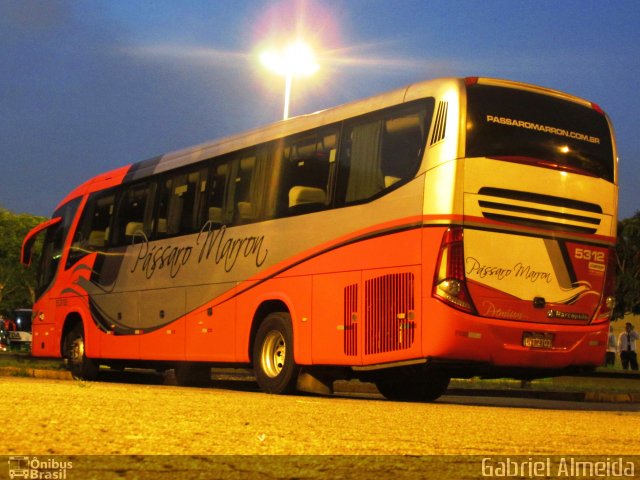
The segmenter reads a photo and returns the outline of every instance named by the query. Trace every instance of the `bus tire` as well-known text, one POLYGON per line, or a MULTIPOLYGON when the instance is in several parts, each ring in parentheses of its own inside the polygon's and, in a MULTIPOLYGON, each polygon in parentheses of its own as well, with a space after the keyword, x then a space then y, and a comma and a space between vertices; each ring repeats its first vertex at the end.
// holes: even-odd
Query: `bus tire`
POLYGON ((294 360, 293 349, 293 335, 290 314, 285 312, 275 312, 268 315, 260 325, 257 331, 253 347, 253 362, 256 379, 260 389, 267 393, 278 394, 290 393, 295 390, 299 369, 294 360))
POLYGON ((69 370, 74 378, 84 380, 93 380, 97 377, 98 371, 98 365, 91 359, 86 357, 85 341, 83 327, 81 323, 77 323, 64 337, 63 348, 63 355, 67 369, 69 370))
POLYGON ((175 366, 174 372, 177 385, 182 386, 204 387, 208 387, 212 385, 211 369, 210 365, 206 364, 196 363, 184 362, 175 366))
POLYGON ((422 392, 423 397, 422 400, 428 402, 434 401, 446 392, 450 382, 451 377, 445 372, 439 369, 428 369, 424 380, 424 386, 422 392))
POLYGON ((374 381, 379 391, 385 398, 395 401, 426 402, 430 402, 435 400, 445 393, 448 387, 451 378, 443 371, 436 369, 428 369, 423 372, 416 372, 410 369, 397 372, 383 374, 374 381))

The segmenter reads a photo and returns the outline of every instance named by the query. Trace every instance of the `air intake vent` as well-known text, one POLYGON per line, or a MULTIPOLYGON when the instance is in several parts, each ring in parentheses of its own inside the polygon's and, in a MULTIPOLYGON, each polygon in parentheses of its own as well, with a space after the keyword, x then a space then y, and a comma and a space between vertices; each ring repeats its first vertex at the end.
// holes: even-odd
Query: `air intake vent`
POLYGON ((384 275, 367 281, 365 287, 365 354, 373 354, 401 350, 410 348, 414 341, 415 333, 414 310, 414 275, 410 273, 384 275))
POLYGON ((348 356, 357 356, 357 342, 358 298, 358 284, 348 285, 344 290, 344 354, 348 356))
POLYGON ((448 102, 440 101, 438 107, 434 124, 433 132, 431 140, 430 145, 433 145, 441 141, 445 138, 447 117, 448 106, 448 102))
POLYGON ((602 210, 599 205, 581 201, 552 196, 498 188, 484 187, 480 189, 478 203, 485 218, 507 223, 553 230, 586 233, 596 233, 602 219, 602 210))

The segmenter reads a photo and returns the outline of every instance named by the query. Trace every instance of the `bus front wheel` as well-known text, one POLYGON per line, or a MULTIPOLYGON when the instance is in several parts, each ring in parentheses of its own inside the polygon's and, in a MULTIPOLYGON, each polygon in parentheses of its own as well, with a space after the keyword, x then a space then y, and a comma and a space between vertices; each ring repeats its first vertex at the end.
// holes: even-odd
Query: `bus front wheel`
POLYGON ((63 346, 63 355, 67 369, 71 372, 73 377, 77 379, 88 380, 92 380, 97 377, 98 367, 92 359, 86 357, 84 333, 82 324, 78 323, 65 335, 63 346))
POLYGON ((279 394, 288 393, 295 389, 299 369, 294 361, 293 352, 293 335, 290 314, 283 312, 276 312, 268 315, 258 328, 253 347, 253 362, 256 379, 261 390, 267 393, 279 394))

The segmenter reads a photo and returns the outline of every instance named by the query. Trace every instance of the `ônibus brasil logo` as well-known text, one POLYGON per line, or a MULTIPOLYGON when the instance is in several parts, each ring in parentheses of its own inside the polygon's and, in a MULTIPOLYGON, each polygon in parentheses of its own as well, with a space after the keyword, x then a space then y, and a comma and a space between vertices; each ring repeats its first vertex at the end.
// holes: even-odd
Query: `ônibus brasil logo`
POLYGON ((63 480, 67 479, 67 471, 73 467, 72 461, 61 461, 54 458, 40 459, 38 457, 18 456, 11 456, 8 461, 9 465, 9 475, 10 479, 22 478, 25 479, 51 480, 63 480))

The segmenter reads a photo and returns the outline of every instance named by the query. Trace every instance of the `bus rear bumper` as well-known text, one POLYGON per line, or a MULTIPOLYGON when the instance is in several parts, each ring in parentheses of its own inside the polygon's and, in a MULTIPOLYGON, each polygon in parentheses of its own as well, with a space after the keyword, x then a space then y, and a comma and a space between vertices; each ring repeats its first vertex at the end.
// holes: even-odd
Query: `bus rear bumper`
POLYGON ((603 362, 608 336, 608 323, 593 325, 554 325, 478 317, 457 312, 453 315, 448 311, 449 323, 441 324, 438 329, 428 327, 430 322, 426 320, 423 341, 423 351, 429 358, 456 363, 483 364, 498 369, 528 369, 559 370, 600 366, 603 362))

